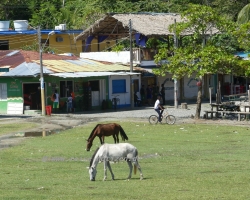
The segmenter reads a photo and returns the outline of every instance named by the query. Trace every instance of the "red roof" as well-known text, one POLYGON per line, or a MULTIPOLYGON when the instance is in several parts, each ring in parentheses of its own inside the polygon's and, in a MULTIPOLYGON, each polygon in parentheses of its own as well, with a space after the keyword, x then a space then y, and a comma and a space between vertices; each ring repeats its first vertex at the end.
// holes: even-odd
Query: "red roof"
MULTIPOLYGON (((14 68, 19 65, 25 61, 27 62, 28 61, 32 62, 34 60, 39 60, 40 58, 39 52, 33 51, 28 51, 20 50, 16 52, 18 53, 14 53, 16 51, 12 50, 4 50, 0 51, 0 67, 7 66, 11 66, 9 67, 14 68), (13 52, 13 55, 7 56, 12 52, 13 52)), ((43 53, 42 55, 42 59, 45 60, 78 60, 79 58, 75 56, 70 56, 58 55, 47 53, 43 53)))

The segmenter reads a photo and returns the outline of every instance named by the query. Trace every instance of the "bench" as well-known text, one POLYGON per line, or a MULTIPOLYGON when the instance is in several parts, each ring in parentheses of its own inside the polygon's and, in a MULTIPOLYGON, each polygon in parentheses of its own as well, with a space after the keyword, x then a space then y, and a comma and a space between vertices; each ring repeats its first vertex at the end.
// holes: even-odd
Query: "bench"
POLYGON ((245 119, 249 119, 250 112, 234 112, 238 114, 238 121, 241 121, 241 117, 242 115, 245 116, 245 119))
POLYGON ((250 115, 250 112, 242 112, 232 111, 234 112, 230 111, 221 111, 221 112, 223 115, 224 117, 224 114, 237 114, 238 116, 238 121, 241 121, 241 117, 242 115, 246 117, 244 118, 248 118, 249 120, 249 116, 247 115, 250 115))
POLYGON ((207 110, 203 112, 205 112, 206 119, 210 119, 208 117, 209 113, 210 115, 211 120, 214 116, 213 115, 215 112, 215 118, 218 118, 218 111, 207 110))
POLYGON ((244 112, 228 111, 217 111, 208 110, 204 111, 205 113, 206 119, 209 119, 209 115, 210 113, 210 117, 211 119, 215 117, 216 118, 218 118, 219 113, 224 116, 224 114, 237 114, 238 116, 238 121, 241 121, 242 117, 242 115, 245 116, 245 119, 249 119, 250 117, 250 112, 244 112), (215 112, 215 116, 213 115, 215 112))

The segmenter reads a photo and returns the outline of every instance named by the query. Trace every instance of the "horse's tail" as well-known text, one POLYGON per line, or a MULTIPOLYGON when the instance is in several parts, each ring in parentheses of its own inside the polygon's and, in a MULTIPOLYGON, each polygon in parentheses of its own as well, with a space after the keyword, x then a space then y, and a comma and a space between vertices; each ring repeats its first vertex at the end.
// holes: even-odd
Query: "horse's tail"
POLYGON ((137 170, 137 165, 135 164, 136 163, 137 163, 138 155, 138 151, 135 147, 135 154, 133 160, 134 158, 135 163, 134 163, 134 174, 136 174, 137 170))
POLYGON ((125 132, 121 126, 120 127, 120 134, 121 136, 123 141, 128 140, 128 138, 125 132))
POLYGON ((92 137, 94 132, 95 132, 96 128, 101 124, 97 124, 93 130, 92 131, 88 139, 88 140, 92 137))

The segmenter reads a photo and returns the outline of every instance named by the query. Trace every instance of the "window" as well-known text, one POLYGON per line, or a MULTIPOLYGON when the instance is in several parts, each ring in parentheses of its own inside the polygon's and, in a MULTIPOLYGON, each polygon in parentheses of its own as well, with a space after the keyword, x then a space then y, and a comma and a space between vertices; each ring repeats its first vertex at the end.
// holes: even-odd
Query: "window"
POLYGON ((0 100, 7 100, 7 83, 0 83, 0 100))
POLYGON ((112 80, 112 93, 125 93, 126 91, 126 81, 125 79, 121 79, 119 80, 112 80))
POLYGON ((62 97, 68 97, 71 91, 73 91, 73 81, 60 81, 60 91, 59 96, 62 97))

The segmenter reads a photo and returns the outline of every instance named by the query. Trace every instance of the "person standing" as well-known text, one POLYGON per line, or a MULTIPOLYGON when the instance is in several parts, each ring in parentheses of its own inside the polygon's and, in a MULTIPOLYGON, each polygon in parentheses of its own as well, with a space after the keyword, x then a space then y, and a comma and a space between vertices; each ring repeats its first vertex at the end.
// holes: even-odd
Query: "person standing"
POLYGON ((36 101, 37 109, 40 110, 41 108, 41 89, 39 86, 38 89, 36 93, 36 101))
POLYGON ((140 107, 141 105, 141 101, 138 97, 135 91, 134 93, 134 106, 140 107))
POLYGON ((158 121, 161 122, 162 121, 161 117, 164 110, 164 108, 161 104, 160 102, 161 96, 159 93, 157 96, 157 100, 156 100, 154 105, 154 109, 158 114, 158 121))
POLYGON ((73 110, 72 101, 73 101, 72 94, 70 94, 67 101, 67 112, 71 112, 73 110))
POLYGON ((73 91, 71 91, 72 103, 72 112, 74 112, 75 106, 75 95, 73 91))
POLYGON ((59 93, 58 95, 57 91, 56 89, 53 95, 54 102, 53 103, 53 110, 56 112, 58 112, 59 106, 59 93))
POLYGON ((165 105, 165 89, 164 84, 161 84, 161 88, 160 92, 162 96, 163 105, 165 105))

